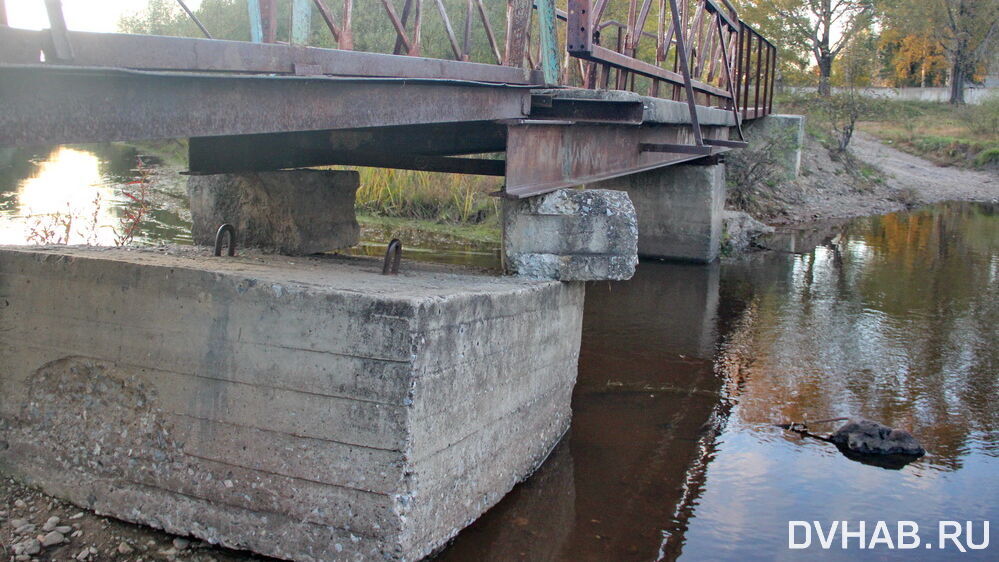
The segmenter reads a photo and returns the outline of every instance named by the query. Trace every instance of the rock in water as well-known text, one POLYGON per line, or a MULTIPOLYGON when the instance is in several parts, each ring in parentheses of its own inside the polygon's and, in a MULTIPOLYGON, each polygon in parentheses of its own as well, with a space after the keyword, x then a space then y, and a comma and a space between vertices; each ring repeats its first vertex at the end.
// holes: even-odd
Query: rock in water
POLYGON ((830 441, 840 447, 855 453, 867 455, 900 455, 921 456, 925 454, 925 450, 920 444, 908 431, 892 428, 873 421, 861 419, 851 419, 833 433, 830 437, 830 441))

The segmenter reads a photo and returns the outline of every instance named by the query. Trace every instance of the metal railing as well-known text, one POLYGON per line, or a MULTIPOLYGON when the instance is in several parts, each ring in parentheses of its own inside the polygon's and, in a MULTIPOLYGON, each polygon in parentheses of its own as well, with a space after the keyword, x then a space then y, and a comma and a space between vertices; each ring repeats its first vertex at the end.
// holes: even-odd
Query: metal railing
MULTIPOLYGON (((776 63, 776 47, 740 19, 730 0, 566 0, 567 11, 557 9, 555 0, 506 0, 505 21, 497 21, 497 2, 486 3, 482 0, 449 1, 439 0, 407 0, 400 6, 392 0, 371 0, 369 9, 378 9, 396 34, 393 55, 425 56, 428 16, 433 16, 449 47, 447 57, 459 61, 473 61, 473 31, 483 33, 488 43, 488 58, 474 61, 507 66, 522 66, 545 71, 546 81, 554 85, 639 91, 647 95, 736 110, 744 120, 758 117, 771 112, 776 63), (493 23, 505 24, 498 33, 493 23), (612 18, 626 15, 625 22, 612 18)), ((355 49, 354 0, 343 0, 337 15, 325 0, 288 0, 294 3, 290 39, 306 37, 295 29, 296 11, 317 9, 340 49, 355 49)), ((275 41, 277 0, 249 0, 254 37, 266 43, 275 41)))
POLYGON ((765 84, 764 93, 772 92, 776 54, 774 46, 741 20, 733 6, 726 0, 658 0, 658 9, 652 9, 653 0, 569 0, 569 28, 567 50, 573 56, 589 63, 580 69, 582 87, 593 88, 637 89, 636 76, 645 76, 648 95, 681 100, 688 84, 699 105, 737 105, 740 109, 759 108, 769 107, 768 98, 755 94, 756 84, 765 84), (628 8, 627 23, 610 19, 611 7, 617 7, 620 14, 622 4, 628 8), (654 21, 655 33, 648 29, 654 21))
MULTIPOLYGON (((400 63, 385 61, 390 71, 405 77, 453 78, 570 87, 629 90, 661 98, 728 109, 745 120, 771 113, 777 60, 775 46, 739 18, 729 0, 480 0, 365 0, 363 14, 353 0, 312 0, 247 0, 252 41, 307 47, 313 14, 318 13, 340 51, 325 49, 298 50, 284 56, 271 51, 258 62, 245 48, 235 59, 230 52, 222 59, 245 63, 220 66, 218 70, 311 73, 360 76, 382 75, 367 59, 336 54, 342 51, 360 51, 420 57, 400 67, 400 63), (291 17, 285 42, 277 40, 279 3, 291 17), (511 71, 537 70, 518 77, 511 71)), ((65 31, 60 0, 44 0, 53 24, 48 46, 53 61, 100 65, 99 57, 120 62, 129 57, 137 60, 135 65, 171 69, 184 65, 179 54, 109 38, 106 45, 94 37, 65 31), (84 52, 74 53, 71 40, 80 40, 84 52)), ((177 0, 208 38, 212 35, 182 0, 177 0)), ((228 41, 230 51, 239 49, 228 41)))

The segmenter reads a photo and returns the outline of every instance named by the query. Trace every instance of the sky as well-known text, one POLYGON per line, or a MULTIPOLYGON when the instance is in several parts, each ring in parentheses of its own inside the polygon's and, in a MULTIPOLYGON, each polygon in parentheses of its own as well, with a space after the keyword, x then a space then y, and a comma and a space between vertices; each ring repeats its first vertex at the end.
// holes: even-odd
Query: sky
MULTIPOLYGON (((121 16, 140 11, 147 5, 146 0, 62 0, 64 14, 69 29, 78 31, 111 32, 117 31, 117 22, 121 16)), ((9 23, 13 27, 32 29, 48 28, 48 19, 43 0, 5 0, 9 23)), ((202 0, 185 0, 188 7, 195 11, 200 5, 202 0)))

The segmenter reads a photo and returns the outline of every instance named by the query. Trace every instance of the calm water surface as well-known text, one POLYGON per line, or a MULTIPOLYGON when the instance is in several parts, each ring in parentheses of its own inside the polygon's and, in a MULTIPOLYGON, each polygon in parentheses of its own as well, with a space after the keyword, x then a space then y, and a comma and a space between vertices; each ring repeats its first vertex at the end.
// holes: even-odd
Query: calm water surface
MULTIPOLYGON (((571 432, 539 471, 461 535, 438 557, 442 560, 643 560, 798 559, 806 554, 786 549, 788 520, 917 521, 922 541, 936 543, 937 520, 991 520, 990 548, 960 556, 967 559, 997 559, 999 516, 999 208, 993 205, 947 204, 911 212, 856 220, 768 242, 775 250, 708 266, 643 262, 633 281, 588 285, 579 377, 571 432), (851 415, 911 429, 931 453, 898 471, 854 462, 823 442, 791 435, 771 425, 778 422, 851 415)), ((0 159, 0 243, 24 243, 34 214, 86 207, 98 192, 108 204, 99 216, 103 231, 117 222, 136 154, 129 149, 105 146, 17 152, 0 159)), ((141 241, 189 242, 182 180, 166 173, 157 187, 155 217, 141 241)), ((431 248, 409 243, 406 257, 495 267, 495 248, 431 248)), ((806 556, 824 559, 938 559, 957 551, 819 550, 813 547, 806 556)), ((377 233, 358 252, 380 254, 389 233, 377 233)), ((73 242, 86 242, 85 234, 74 234, 73 242)))

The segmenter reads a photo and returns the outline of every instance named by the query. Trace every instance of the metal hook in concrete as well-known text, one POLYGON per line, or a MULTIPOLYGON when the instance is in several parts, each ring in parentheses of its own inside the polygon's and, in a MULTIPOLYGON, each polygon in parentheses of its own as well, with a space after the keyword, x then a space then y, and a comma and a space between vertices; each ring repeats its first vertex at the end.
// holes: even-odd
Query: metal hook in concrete
POLYGON ((223 237, 225 233, 229 233, 228 242, 228 256, 235 256, 236 246, 236 235, 235 228, 230 224, 227 223, 220 226, 217 232, 214 249, 214 256, 221 256, 223 237))
POLYGON ((402 245, 400 239, 392 239, 388 245, 384 261, 382 274, 385 275, 394 274, 398 273, 402 255, 402 245))

